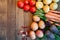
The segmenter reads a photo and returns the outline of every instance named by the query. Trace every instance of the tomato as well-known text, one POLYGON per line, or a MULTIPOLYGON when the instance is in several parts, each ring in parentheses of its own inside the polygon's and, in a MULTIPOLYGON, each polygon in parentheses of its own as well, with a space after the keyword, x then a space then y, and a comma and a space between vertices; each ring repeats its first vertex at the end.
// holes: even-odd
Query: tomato
POLYGON ((17 4, 17 5, 19 8, 23 8, 24 7, 24 3, 22 1, 18 1, 17 4))
POLYGON ((30 10, 30 12, 34 13, 35 11, 36 13, 36 7, 31 7, 30 10))
POLYGON ((25 0, 24 3, 24 4, 28 5, 26 4, 29 4, 29 1, 27 0, 25 0))
POLYGON ((30 2, 30 6, 34 6, 36 2, 31 0, 30 2))
POLYGON ((25 11, 27 11, 31 8, 30 7, 29 5, 25 5, 24 8, 25 11))

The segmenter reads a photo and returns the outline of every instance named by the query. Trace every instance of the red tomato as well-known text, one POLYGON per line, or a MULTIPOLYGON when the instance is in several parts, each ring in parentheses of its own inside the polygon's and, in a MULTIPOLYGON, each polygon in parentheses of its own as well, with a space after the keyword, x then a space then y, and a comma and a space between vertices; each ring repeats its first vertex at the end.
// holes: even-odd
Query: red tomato
POLYGON ((29 1, 27 0, 25 0, 24 3, 24 4, 28 5, 26 4, 29 4, 29 1))
POLYGON ((24 8, 25 11, 27 11, 31 8, 30 7, 29 5, 25 5, 24 8))
POLYGON ((36 2, 31 0, 30 2, 30 6, 34 6, 36 2))
POLYGON ((36 13, 36 7, 31 7, 30 10, 30 12, 34 13, 35 11, 36 13))
POLYGON ((19 8, 23 8, 24 7, 24 3, 22 1, 18 1, 17 4, 17 5, 19 8))

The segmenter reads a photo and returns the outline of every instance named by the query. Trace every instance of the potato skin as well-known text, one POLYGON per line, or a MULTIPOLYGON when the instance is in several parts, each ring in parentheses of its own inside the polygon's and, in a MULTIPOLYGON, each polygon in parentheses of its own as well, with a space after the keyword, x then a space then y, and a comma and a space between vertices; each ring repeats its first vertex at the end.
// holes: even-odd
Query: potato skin
POLYGON ((36 37, 35 32, 34 31, 30 31, 29 36, 30 34, 31 39, 35 39, 36 37))
POLYGON ((34 21, 36 22, 40 21, 40 18, 36 15, 34 15, 33 18, 34 21))
POLYGON ((42 38, 44 35, 42 31, 41 30, 37 30, 36 33, 37 37, 42 38))
POLYGON ((40 29, 44 29, 45 28, 45 24, 44 21, 41 20, 39 23, 39 27, 40 29))
POLYGON ((34 21, 31 25, 31 29, 34 31, 38 30, 38 24, 35 22, 34 21))

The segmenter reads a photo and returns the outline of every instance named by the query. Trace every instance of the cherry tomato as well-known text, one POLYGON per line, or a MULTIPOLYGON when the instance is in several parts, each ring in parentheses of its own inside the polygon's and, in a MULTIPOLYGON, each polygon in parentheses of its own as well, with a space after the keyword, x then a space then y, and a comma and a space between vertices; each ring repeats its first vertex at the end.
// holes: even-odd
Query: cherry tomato
POLYGON ((24 4, 28 5, 26 4, 29 4, 29 1, 27 0, 25 0, 24 3, 24 4))
POLYGON ((36 7, 31 7, 30 10, 30 12, 34 13, 35 11, 36 13, 36 7))
POLYGON ((18 1, 17 4, 17 5, 19 8, 23 8, 24 7, 24 3, 22 1, 18 1))
POLYGON ((27 11, 31 8, 30 7, 29 5, 25 5, 24 8, 25 11, 27 11))
POLYGON ((36 2, 31 0, 30 2, 30 6, 34 6, 36 2))

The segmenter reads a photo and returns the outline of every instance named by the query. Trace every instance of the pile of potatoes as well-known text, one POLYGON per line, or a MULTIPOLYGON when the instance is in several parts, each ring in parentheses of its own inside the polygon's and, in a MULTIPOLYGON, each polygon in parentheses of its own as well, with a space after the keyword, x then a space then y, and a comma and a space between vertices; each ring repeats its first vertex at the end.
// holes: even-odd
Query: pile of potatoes
POLYGON ((59 0, 37 0, 36 5, 37 10, 38 9, 43 8, 43 9, 45 12, 46 13, 50 10, 55 10, 59 7, 58 6, 57 2, 59 2, 59 0))
POLYGON ((36 15, 33 16, 33 21, 30 28, 31 28, 31 32, 30 30, 29 34, 31 38, 31 39, 35 39, 37 37, 42 38, 44 35, 42 29, 46 28, 45 27, 45 24, 43 20, 42 20, 36 15))

